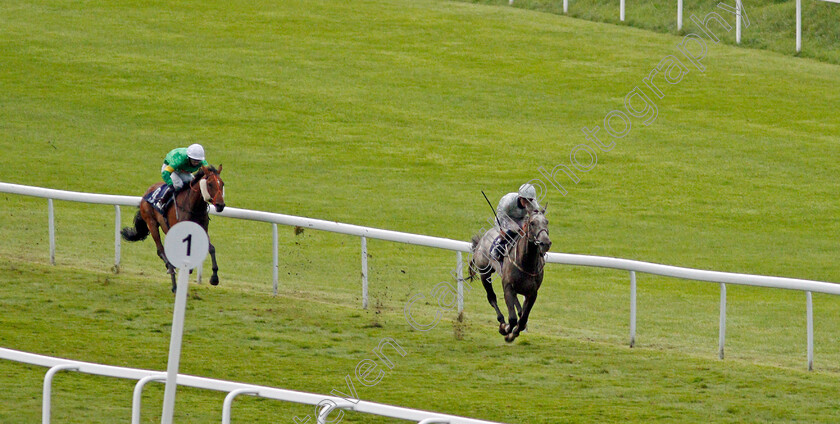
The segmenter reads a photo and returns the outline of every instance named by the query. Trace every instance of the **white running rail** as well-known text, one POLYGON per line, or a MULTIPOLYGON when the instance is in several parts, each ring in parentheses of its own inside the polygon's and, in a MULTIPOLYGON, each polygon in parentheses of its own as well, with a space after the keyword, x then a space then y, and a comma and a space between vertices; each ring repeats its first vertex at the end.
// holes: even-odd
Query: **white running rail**
MULTIPOLYGON (((608 268, 629 271, 631 277, 630 336, 631 346, 635 343, 636 315, 636 272, 693 280, 720 283, 721 289, 719 356, 723 359, 725 326, 725 284, 732 284, 806 291, 806 312, 808 329, 813 327, 811 292, 840 295, 840 285, 835 283, 792 278, 744 274, 695 269, 617 258, 551 252, 546 255, 547 263, 608 268)), ((233 218, 265 222, 277 225, 297 226, 309 229, 333 232, 361 237, 363 254, 363 289, 366 295, 367 281, 366 238, 370 238, 449 250, 457 252, 457 270, 463 268, 460 252, 470 252, 470 243, 451 239, 393 231, 317 219, 228 207, 220 214, 211 208, 211 214, 233 218)), ((49 200, 50 255, 53 262, 55 253, 53 199, 60 200, 112 205, 116 206, 115 233, 115 270, 119 267, 120 237, 119 233, 120 215, 119 206, 139 206, 140 197, 84 193, 51 189, 0 182, 0 192, 45 198, 49 200)), ((807 333, 808 368, 812 370, 813 358, 813 332, 807 333)), ((275 294, 277 285, 277 237, 274 235, 274 256, 273 267, 275 294)), ((461 294, 463 282, 459 277, 458 286, 461 294)), ((464 300, 459 296, 459 313, 464 300)), ((363 305, 367 305, 367 299, 364 295, 363 305)))
MULTIPOLYGON (((352 411, 417 422, 435 422, 457 424, 499 424, 494 422, 395 406, 360 400, 354 404, 343 398, 337 397, 213 379, 188 375, 179 374, 176 381, 179 386, 226 392, 223 411, 223 423, 229 423, 231 412, 231 402, 236 395, 245 394, 269 399, 317 406, 326 400, 330 400, 340 407, 348 404, 352 406, 352 411)), ((45 376, 42 406, 42 423, 49 424, 50 417, 52 377, 59 371, 72 371, 101 376, 134 380, 138 381, 134 393, 132 409, 132 423, 140 423, 140 400, 143 386, 150 381, 164 381, 166 373, 162 371, 154 371, 97 364, 52 357, 18 351, 0 347, 0 358, 17 362, 49 368, 45 376)))

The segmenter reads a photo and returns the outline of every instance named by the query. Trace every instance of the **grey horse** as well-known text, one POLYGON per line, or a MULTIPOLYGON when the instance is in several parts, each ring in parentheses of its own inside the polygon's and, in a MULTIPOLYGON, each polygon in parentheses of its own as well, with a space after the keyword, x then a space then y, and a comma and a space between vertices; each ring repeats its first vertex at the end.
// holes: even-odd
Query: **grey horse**
POLYGON ((490 249, 494 239, 500 234, 498 229, 494 228, 481 235, 477 235, 472 238, 472 257, 470 261, 469 278, 473 279, 478 275, 487 293, 488 302, 495 309, 500 326, 499 331, 507 342, 511 342, 526 328, 529 315, 535 301, 543 279, 544 257, 552 244, 548 232, 548 221, 545 215, 545 209, 530 212, 526 218, 523 230, 503 257, 501 263, 490 256, 490 249), (508 310, 509 322, 505 325, 504 316, 497 305, 497 298, 491 283, 491 276, 494 272, 501 276, 505 300, 508 310), (524 303, 520 304, 518 295, 524 295, 524 303))

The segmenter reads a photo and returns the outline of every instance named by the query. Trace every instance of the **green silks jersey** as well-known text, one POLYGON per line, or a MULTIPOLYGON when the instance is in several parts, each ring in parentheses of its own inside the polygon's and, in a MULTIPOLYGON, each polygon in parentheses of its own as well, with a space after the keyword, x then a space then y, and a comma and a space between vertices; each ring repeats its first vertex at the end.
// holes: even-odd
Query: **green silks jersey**
POLYGON ((189 157, 187 155, 187 148, 176 148, 169 152, 164 159, 164 167, 162 171, 162 177, 165 183, 172 186, 171 173, 174 172, 181 172, 194 173, 203 166, 209 166, 208 162, 204 160, 197 166, 191 166, 189 157))

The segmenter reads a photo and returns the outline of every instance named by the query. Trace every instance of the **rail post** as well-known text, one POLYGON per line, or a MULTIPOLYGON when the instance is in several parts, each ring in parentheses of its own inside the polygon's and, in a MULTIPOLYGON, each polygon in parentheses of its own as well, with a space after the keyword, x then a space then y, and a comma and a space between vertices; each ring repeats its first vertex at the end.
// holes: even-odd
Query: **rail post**
POLYGON ((55 253, 56 249, 55 238, 55 229, 54 208, 53 199, 49 197, 48 202, 48 227, 49 237, 50 259, 50 263, 55 266, 55 253))
POLYGON ((361 239, 361 263, 362 269, 361 273, 362 279, 362 297, 363 309, 368 309, 368 281, 367 250, 367 246, 366 237, 362 236, 361 239))
POLYGON ((333 410, 336 409, 354 410, 355 404, 351 402, 342 400, 341 401, 333 402, 336 405, 332 407, 327 407, 323 408, 317 417, 316 424, 327 424, 328 421, 326 419, 333 410))
POLYGON ((807 352, 808 370, 813 371, 814 346, 813 325, 813 317, 812 294, 810 291, 806 291, 806 295, 807 335, 807 352))
POLYGON ((678 31, 682 29, 683 18, 683 0, 678 0, 677 5, 677 29, 678 31))
POLYGON ((724 359, 724 351, 726 332, 726 283, 720 283, 720 297, 719 340, 719 359, 724 359))
POLYGON ((255 395, 258 396, 260 391, 250 388, 242 388, 231 391, 227 394, 224 400, 223 407, 222 424, 230 424, 231 418, 231 409, 232 403, 235 397, 241 394, 255 395))
POLYGON ((132 406, 132 417, 131 424, 140 424, 142 397, 142 391, 146 384, 152 381, 165 382, 166 376, 161 374, 159 375, 151 375, 144 377, 137 382, 133 391, 132 406))
POLYGON ((121 213, 119 205, 114 205, 115 209, 115 264, 113 269, 114 273, 119 273, 120 269, 121 253, 121 237, 120 233, 121 221, 121 213))
POLYGON ((463 312, 464 308, 464 289, 463 268, 462 251, 456 251, 456 256, 457 260, 456 267, 457 287, 458 305, 458 313, 459 315, 463 312))
POLYGON ((51 406, 51 387, 53 378, 56 373, 63 370, 74 371, 79 371, 79 366, 68 364, 62 364, 51 367, 47 372, 44 379, 43 392, 42 415, 42 424, 50 424, 51 406))
POLYGON ((161 424, 172 424, 173 420, 179 366, 182 344, 184 322, 190 270, 201 266, 208 253, 209 241, 207 234, 197 223, 187 221, 175 224, 168 233, 164 243, 164 250, 167 257, 174 266, 178 269, 175 301, 173 311, 173 317, 167 367, 163 407, 161 418, 161 424))
POLYGON ((180 267, 178 271, 175 305, 173 315, 173 321, 171 329, 171 336, 168 363, 161 424, 172 424, 173 420, 178 371, 179 367, 186 304, 189 278, 188 280, 189 270, 185 267, 180 267))
POLYGON ((635 346, 636 320, 636 302, 637 304, 636 296, 637 292, 636 281, 636 276, 635 271, 630 271, 631 290, 630 297, 630 346, 631 348, 635 346))
POLYGON ((801 27, 801 0, 796 0, 796 53, 799 53, 801 50, 801 32, 802 34, 801 27))
POLYGON ((272 223, 273 243, 273 293, 276 297, 278 293, 278 279, 279 271, 278 248, 278 227, 276 223, 272 223))

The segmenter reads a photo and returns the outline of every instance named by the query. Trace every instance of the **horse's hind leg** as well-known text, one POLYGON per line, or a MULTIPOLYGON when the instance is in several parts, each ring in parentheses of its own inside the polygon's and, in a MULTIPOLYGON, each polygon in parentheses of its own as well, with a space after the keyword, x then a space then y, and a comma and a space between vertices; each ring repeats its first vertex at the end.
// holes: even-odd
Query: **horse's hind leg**
POLYGON ((158 255, 164 263, 164 265, 168 272, 172 269, 174 269, 174 267, 168 260, 163 248, 157 250, 158 255))
POLYGON ((159 225, 155 219, 147 216, 143 216, 144 220, 149 229, 153 239, 156 245, 157 250, 157 254, 165 264, 165 268, 169 270, 171 265, 168 260, 165 254, 163 244, 161 238, 159 225))
POLYGON ((495 310, 497 314, 497 319, 500 323, 504 323, 504 317, 501 312, 498 306, 497 301, 497 297, 494 291, 491 283, 489 274, 481 274, 481 280, 484 287, 487 293, 487 298, 489 303, 495 310))
POLYGON ((168 268, 168 273, 169 273, 171 277, 172 287, 172 292, 176 294, 177 288, 177 286, 175 272, 175 267, 169 263, 168 268))
POLYGON ((154 213, 143 209, 144 205, 140 207, 143 218, 146 223, 155 242, 157 249, 157 253, 164 263, 168 273, 170 274, 172 283, 172 292, 174 293, 176 289, 175 268, 168 260, 165 254, 163 244, 161 240, 159 223, 154 219, 154 213))
POLYGON ((518 334, 519 330, 517 326, 518 322, 518 317, 515 308, 515 304, 517 301, 517 296, 512 284, 503 284, 506 304, 508 308, 509 318, 509 322, 505 339, 508 342, 512 342, 518 334))
MULTIPOLYGON (((177 288, 175 272, 175 267, 168 260, 163 250, 164 249, 159 249, 158 254, 165 263, 167 271, 171 278, 172 288, 172 292, 175 293, 177 288)), ((158 237, 155 239, 159 239, 157 228, 152 234, 158 237)))
POLYGON ((215 252, 215 248, 213 244, 209 242, 209 253, 211 257, 212 263, 212 275, 209 281, 211 285, 219 285, 219 278, 217 273, 218 269, 215 252))

